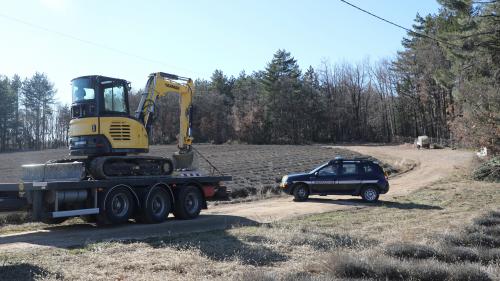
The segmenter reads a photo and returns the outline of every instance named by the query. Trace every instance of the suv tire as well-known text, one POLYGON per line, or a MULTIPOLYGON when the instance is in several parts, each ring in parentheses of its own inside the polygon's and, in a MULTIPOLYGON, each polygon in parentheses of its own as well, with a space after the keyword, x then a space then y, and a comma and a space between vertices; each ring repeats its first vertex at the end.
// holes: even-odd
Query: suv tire
POLYGON ((309 196, 309 189, 307 185, 303 184, 299 184, 294 187, 293 192, 294 197, 294 201, 298 202, 302 202, 307 200, 309 196))
POLYGON ((370 187, 363 188, 361 192, 361 196, 365 202, 373 203, 378 201, 379 196, 379 192, 377 188, 372 186, 368 186, 370 187))

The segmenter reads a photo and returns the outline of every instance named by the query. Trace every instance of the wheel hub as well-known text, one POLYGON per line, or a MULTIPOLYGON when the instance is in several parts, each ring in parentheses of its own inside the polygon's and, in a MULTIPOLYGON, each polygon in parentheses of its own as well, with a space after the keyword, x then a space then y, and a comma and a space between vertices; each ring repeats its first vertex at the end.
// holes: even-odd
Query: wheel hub
POLYGON ((121 216, 125 215, 128 210, 129 204, 128 200, 124 194, 118 194, 113 197, 113 198, 111 202, 112 212, 117 216, 121 216))
POLYGON ((192 212, 196 210, 198 206, 198 202, 196 199, 194 194, 190 194, 186 196, 186 198, 185 205, 188 212, 192 212))
POLYGON ((298 195, 301 197, 305 197, 306 193, 305 189, 304 188, 300 188, 298 191, 298 195))
POLYGON ((161 197, 157 196, 153 199, 152 206, 152 210, 155 215, 161 214, 163 211, 165 207, 164 208, 164 203, 161 197))
POLYGON ((369 190, 365 191, 365 196, 368 200, 373 201, 371 200, 375 200, 376 196, 376 192, 372 189, 367 189, 369 190))

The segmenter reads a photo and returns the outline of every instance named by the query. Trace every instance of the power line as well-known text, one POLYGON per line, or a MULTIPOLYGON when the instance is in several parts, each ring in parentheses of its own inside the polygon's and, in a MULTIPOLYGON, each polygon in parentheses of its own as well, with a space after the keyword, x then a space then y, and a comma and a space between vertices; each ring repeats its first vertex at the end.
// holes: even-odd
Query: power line
POLYGON ((366 10, 355 5, 344 0, 339 0, 342 2, 359 10, 376 18, 392 25, 402 29, 410 33, 436 41, 445 44, 457 47, 461 47, 457 45, 443 40, 438 38, 433 37, 422 33, 417 32, 405 27, 386 19, 381 17, 366 10))
POLYGON ((201 74, 201 73, 189 69, 168 64, 162 61, 156 60, 125 51, 119 49, 95 42, 77 37, 70 34, 64 33, 56 30, 50 29, 40 25, 36 24, 17 18, 5 15, 0 13, 0 17, 1 17, 10 21, 18 23, 50 33, 63 37, 77 41, 113 52, 123 55, 135 58, 146 62, 158 64, 166 66, 170 68, 174 68, 176 69, 194 73, 201 74))

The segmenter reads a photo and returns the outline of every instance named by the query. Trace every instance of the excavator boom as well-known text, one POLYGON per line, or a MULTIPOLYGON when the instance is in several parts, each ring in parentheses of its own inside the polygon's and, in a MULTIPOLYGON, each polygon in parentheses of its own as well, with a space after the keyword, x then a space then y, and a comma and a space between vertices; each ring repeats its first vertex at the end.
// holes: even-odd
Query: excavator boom
POLYGON ((193 141, 191 125, 192 123, 192 113, 193 85, 192 79, 172 74, 160 72, 150 74, 145 89, 138 106, 135 117, 143 123, 149 135, 151 133, 157 99, 169 94, 179 94, 180 113, 179 120, 180 125, 178 139, 178 145, 179 151, 173 155, 175 168, 180 169, 185 169, 192 168, 193 160, 194 156, 191 147, 193 141))
POLYGON ((146 84, 145 91, 142 95, 135 117, 137 119, 142 121, 148 133, 151 132, 156 103, 157 99, 171 93, 179 95, 180 113, 180 125, 178 143, 179 150, 187 149, 191 146, 193 139, 191 133, 192 101, 193 93, 193 81, 189 78, 179 76, 172 74, 160 72, 150 74, 149 78, 146 84))

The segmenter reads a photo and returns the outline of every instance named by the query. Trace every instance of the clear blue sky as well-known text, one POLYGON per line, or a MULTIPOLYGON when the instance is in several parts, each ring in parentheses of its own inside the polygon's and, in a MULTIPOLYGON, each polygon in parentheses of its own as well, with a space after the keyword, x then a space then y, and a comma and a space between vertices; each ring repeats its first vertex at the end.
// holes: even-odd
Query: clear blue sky
MULTIPOLYGON (((247 73, 263 69, 278 49, 285 49, 291 52, 302 68, 319 66, 323 59, 333 63, 343 61, 357 62, 368 56, 372 60, 394 56, 401 48, 401 39, 406 35, 404 31, 373 18, 337 0, 311 1, 279 1, 197 0, 188 1, 48 0, 26 0, 22 1, 2 1, 0 14, 34 24, 53 31, 71 35, 128 53, 161 62, 151 62, 96 46, 0 17, 0 74, 11 76, 16 73, 24 77, 30 76, 36 71, 45 72, 58 90, 57 97, 60 102, 70 103, 69 83, 72 78, 83 75, 98 74, 128 79, 136 89, 144 86, 148 74, 157 71, 169 72, 194 78, 209 78, 215 69, 221 69, 228 75, 236 75, 244 69, 247 73)), ((354 4, 410 28, 417 13, 424 15, 438 12, 439 6, 435 0, 350 0, 354 4)))

